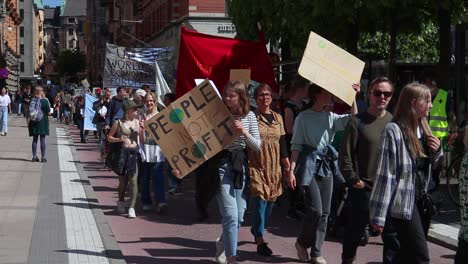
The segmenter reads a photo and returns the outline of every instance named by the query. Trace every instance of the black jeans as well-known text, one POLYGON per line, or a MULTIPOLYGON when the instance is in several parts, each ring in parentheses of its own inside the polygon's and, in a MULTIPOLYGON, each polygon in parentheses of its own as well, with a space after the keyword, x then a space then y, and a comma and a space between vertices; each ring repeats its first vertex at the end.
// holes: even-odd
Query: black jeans
POLYGON ((392 218, 395 224, 400 244, 400 263, 412 263, 417 264, 430 262, 426 238, 425 231, 423 226, 423 222, 421 218, 418 206, 415 204, 411 220, 404 220, 392 218))
POLYGON ((400 250, 400 243, 398 237, 397 229, 395 225, 394 221, 391 217, 387 217, 385 225, 383 232, 381 236, 384 245, 383 248, 383 264, 399 264, 400 262, 399 254, 400 250))
POLYGON ((459 237, 458 244, 457 252, 456 253, 455 260, 454 264, 464 264, 468 263, 468 241, 465 240, 459 237))
POLYGON ((311 247, 310 255, 313 257, 321 256, 321 250, 323 242, 325 238, 327 227, 327 221, 330 211, 333 183, 333 177, 323 177, 316 176, 312 180, 309 186, 305 187, 305 197, 304 197, 306 209, 306 213, 303 219, 302 227, 299 235, 297 241, 302 247, 307 248, 311 247))
POLYGON ((343 247, 342 258, 344 260, 354 258, 355 256, 365 229, 369 223, 369 201, 371 190, 367 189, 357 189, 350 187, 349 190, 349 195, 348 197, 350 206, 347 214, 348 218, 347 220, 343 243, 343 247))

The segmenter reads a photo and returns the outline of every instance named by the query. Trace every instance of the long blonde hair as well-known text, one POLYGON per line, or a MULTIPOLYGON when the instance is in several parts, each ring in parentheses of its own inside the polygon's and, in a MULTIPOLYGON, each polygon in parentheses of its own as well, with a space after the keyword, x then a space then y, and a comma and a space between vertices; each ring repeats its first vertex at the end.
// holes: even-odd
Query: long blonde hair
POLYGON ((431 91, 426 85, 415 83, 409 83, 401 91, 394 115, 394 121, 398 123, 407 142, 409 148, 410 154, 413 158, 426 157, 424 149, 417 136, 417 131, 419 125, 422 128, 424 136, 432 135, 431 131, 426 118, 419 118, 413 106, 414 102, 422 99, 431 100, 431 91))
POLYGON ((242 117, 244 117, 249 113, 250 109, 250 105, 249 98, 247 92, 247 85, 240 81, 231 81, 225 85, 223 92, 223 98, 225 94, 227 89, 232 89, 239 97, 239 105, 236 113, 231 113, 233 114, 237 114, 241 116, 242 117))

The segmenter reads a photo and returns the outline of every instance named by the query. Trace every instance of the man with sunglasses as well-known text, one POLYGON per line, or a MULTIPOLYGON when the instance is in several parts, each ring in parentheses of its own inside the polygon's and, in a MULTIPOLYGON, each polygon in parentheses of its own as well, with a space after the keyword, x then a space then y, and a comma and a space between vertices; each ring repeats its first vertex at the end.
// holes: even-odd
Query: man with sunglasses
MULTIPOLYGON (((377 152, 379 148, 380 138, 382 132, 386 126, 392 119, 392 114, 386 111, 393 94, 393 87, 389 79, 385 77, 378 77, 371 82, 368 90, 369 106, 366 112, 360 113, 351 119, 346 127, 339 153, 339 166, 341 171, 347 182, 349 193, 350 208, 348 215, 343 244, 342 263, 353 263, 359 245, 362 237, 369 223, 369 199, 374 181, 377 162, 377 152)), ((398 241, 395 237, 391 235, 387 237, 388 232, 382 235, 384 242, 384 263, 394 263, 393 249, 397 249, 398 241)))

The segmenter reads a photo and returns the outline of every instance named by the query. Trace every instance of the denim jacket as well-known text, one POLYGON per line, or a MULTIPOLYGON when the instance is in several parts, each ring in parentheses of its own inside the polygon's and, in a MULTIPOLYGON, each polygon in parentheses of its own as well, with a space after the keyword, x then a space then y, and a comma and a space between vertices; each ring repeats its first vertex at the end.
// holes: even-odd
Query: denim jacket
POLYGON ((309 186, 309 185, 314 176, 326 177, 330 177, 335 176, 339 181, 344 182, 343 176, 341 174, 338 168, 338 153, 335 148, 331 145, 327 145, 327 147, 321 149, 317 149, 313 147, 307 145, 303 145, 303 150, 301 151, 295 171, 295 175, 299 176, 301 186, 309 186))

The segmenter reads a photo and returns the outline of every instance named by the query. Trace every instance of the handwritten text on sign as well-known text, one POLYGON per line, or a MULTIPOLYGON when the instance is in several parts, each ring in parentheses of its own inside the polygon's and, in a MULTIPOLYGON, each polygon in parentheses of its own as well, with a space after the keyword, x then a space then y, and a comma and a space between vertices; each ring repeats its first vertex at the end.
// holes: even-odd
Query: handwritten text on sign
POLYGON ((152 118, 145 123, 145 129, 161 148, 166 158, 173 167, 181 171, 181 175, 185 176, 207 160, 218 153, 225 147, 233 142, 240 135, 231 130, 231 124, 234 119, 211 84, 206 80, 174 102, 168 107, 152 118))

